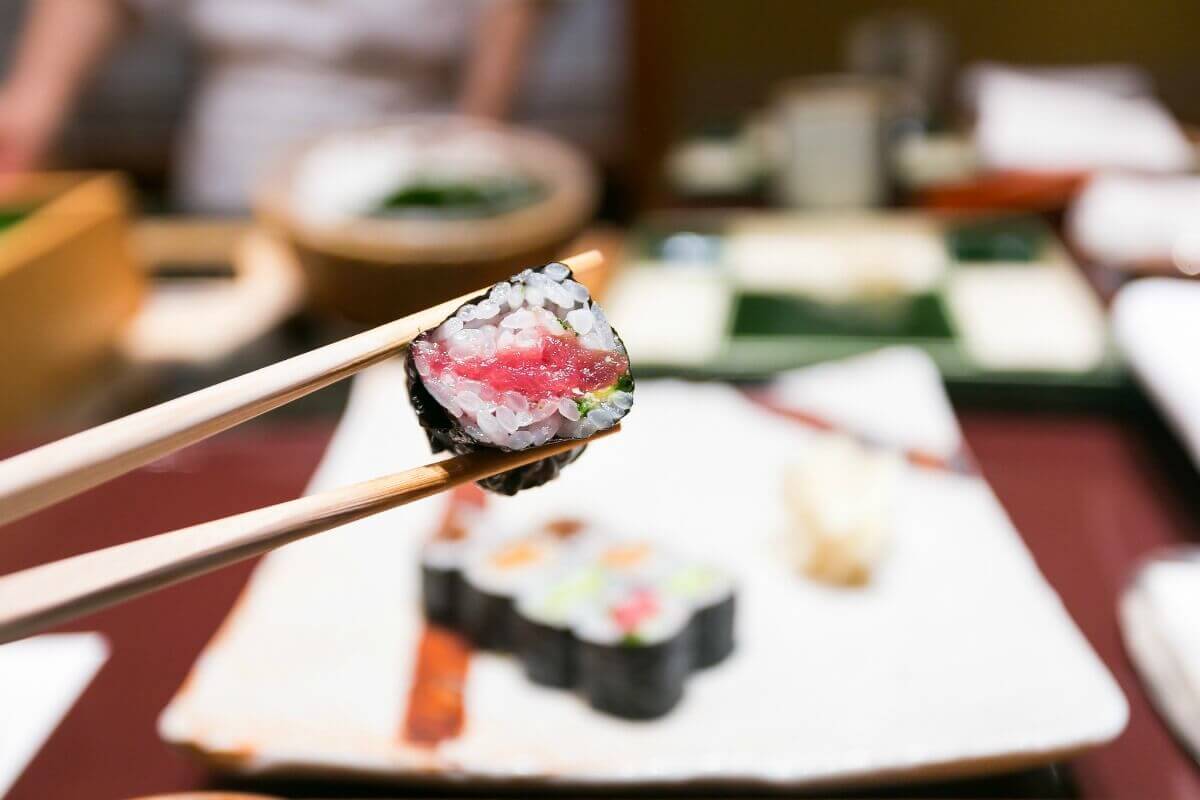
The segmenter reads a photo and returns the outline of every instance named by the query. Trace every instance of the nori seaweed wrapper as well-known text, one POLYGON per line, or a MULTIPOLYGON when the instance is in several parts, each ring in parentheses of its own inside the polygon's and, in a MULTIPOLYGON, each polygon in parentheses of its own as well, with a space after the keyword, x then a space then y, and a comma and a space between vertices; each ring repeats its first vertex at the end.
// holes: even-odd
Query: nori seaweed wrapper
POLYGON ((479 648, 495 650, 508 650, 512 648, 516 613, 512 596, 488 592, 473 585, 468 581, 464 581, 460 595, 457 613, 458 629, 479 648))
POLYGON ((422 581, 422 604, 425 615, 431 621, 452 628, 458 624, 458 611, 464 586, 461 570, 457 568, 444 568, 422 563, 421 569, 422 581))
POLYGON ((667 713, 681 701, 691 668, 693 644, 689 629, 685 628, 668 640, 646 645, 606 644, 584 641, 580 643, 580 687, 589 704, 598 710, 628 719, 645 720, 657 718, 667 713))
POLYGON ((693 667, 700 669, 714 666, 722 661, 732 653, 735 644, 734 635, 734 626, 736 595, 732 591, 719 601, 708 606, 695 609, 689 626, 692 630, 691 636, 693 643, 693 667))
MULTIPOLYGON (((405 358, 405 366, 409 399, 434 453, 446 451, 458 455, 465 455, 485 449, 508 449, 478 441, 465 431, 461 424, 429 392, 418 370, 410 348, 405 358)), ((478 481, 480 487, 499 494, 511 496, 523 490, 540 486, 556 478, 564 467, 578 459, 586 448, 586 441, 582 439, 579 447, 478 481)), ((489 291, 483 291, 461 305, 477 304, 488 298, 489 291)), ((634 390, 632 370, 626 372, 630 392, 634 390)), ((586 306, 595 309, 599 307, 590 298, 586 306)), ((619 333, 613 328, 613 334, 620 343, 619 333)), ((513 276, 509 281, 521 280, 518 276, 513 276)), ((558 436, 550 441, 562 441, 558 436)), ((536 269, 543 270, 547 265, 536 269)), ((569 278, 574 276, 568 271, 569 278)))
POLYGON ((518 612, 512 628, 513 640, 517 655, 529 679, 540 685, 571 689, 576 683, 578 672, 578 642, 569 628, 554 626, 525 617, 518 612))

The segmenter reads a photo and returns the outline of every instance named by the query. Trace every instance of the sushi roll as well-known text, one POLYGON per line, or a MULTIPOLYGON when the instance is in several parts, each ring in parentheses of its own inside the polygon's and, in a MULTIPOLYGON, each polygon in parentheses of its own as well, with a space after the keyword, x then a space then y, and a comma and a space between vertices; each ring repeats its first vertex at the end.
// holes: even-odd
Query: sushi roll
MULTIPOLYGON (((485 447, 514 451, 562 440, 581 440, 616 424, 632 408, 634 384, 625 347, 584 285, 575 281, 568 266, 557 262, 527 270, 467 302, 438 327, 420 334, 410 346, 406 363, 409 397, 434 451, 466 454, 485 447)), ((478 482, 485 488, 506 495, 547 482, 582 453, 583 446, 478 482)))
POLYGON ((691 609, 690 634, 693 650, 693 668, 703 668, 713 666, 726 658, 734 648, 735 593, 733 582, 727 574, 713 567, 699 564, 686 564, 671 573, 663 583, 663 591, 683 602, 691 609))
POLYGON ((626 587, 590 609, 573 628, 579 643, 579 686, 590 705, 597 710, 632 719, 652 719, 667 713, 680 701, 692 662, 688 609, 684 604, 651 586, 626 587))
POLYGON ((470 548, 469 531, 485 504, 486 494, 473 485, 456 487, 448 495, 444 514, 440 525, 432 538, 423 545, 420 555, 422 604, 427 620, 453 628, 458 624, 458 607, 463 585, 462 569, 470 548))
POLYGON ((605 584, 603 572, 594 566, 589 565, 565 572, 540 589, 523 595, 517 600, 514 639, 516 652, 529 679, 541 685, 568 688, 575 686, 578 679, 578 644, 572 631, 573 624, 601 597, 605 584))
POLYGON ((430 622, 454 628, 458 623, 458 608, 463 587, 462 564, 467 542, 460 539, 444 539, 436 538, 423 545, 420 558, 422 603, 425 615, 430 622))
POLYGON ((513 646, 515 602, 517 596, 542 586, 562 565, 567 550, 561 543, 549 537, 536 535, 512 539, 493 546, 475 549, 465 564, 457 614, 459 630, 480 648, 510 650, 513 646))

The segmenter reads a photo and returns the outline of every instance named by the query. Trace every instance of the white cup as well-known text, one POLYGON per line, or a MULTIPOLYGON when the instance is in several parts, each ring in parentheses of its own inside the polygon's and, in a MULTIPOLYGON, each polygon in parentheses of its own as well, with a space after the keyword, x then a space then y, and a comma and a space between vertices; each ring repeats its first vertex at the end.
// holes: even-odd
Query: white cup
POLYGON ((898 84, 886 80, 848 76, 830 76, 789 82, 778 92, 775 109, 778 154, 775 187, 776 198, 781 204, 792 207, 827 208, 859 208, 882 205, 889 195, 889 172, 886 156, 886 142, 899 114, 901 92, 898 84))

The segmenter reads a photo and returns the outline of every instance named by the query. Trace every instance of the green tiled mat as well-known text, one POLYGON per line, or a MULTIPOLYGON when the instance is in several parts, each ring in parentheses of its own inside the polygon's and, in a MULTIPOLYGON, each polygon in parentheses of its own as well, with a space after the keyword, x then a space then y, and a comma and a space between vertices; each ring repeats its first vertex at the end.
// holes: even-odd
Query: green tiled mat
MULTIPOLYGON (((1111 346, 1096 368, 1081 372, 1043 370, 1003 371, 979 366, 965 350, 946 305, 944 284, 931 292, 876 301, 827 302, 800 295, 733 290, 729 319, 718 351, 703 364, 640 364, 642 374, 671 374, 713 378, 760 379, 783 370, 893 345, 916 345, 930 354, 948 381, 960 385, 1036 390, 1043 387, 1058 393, 1075 391, 1090 395, 1129 387, 1129 377, 1111 346)), ((630 237, 630 258, 643 268, 670 270, 682 264, 709 270, 717 280, 730 280, 724 259, 727 236, 749 215, 743 212, 710 212, 661 216, 635 228, 630 237)), ((1040 264, 1047 260, 1067 258, 1053 231, 1040 218, 1023 216, 939 221, 951 269, 988 269, 990 265, 1040 264)))

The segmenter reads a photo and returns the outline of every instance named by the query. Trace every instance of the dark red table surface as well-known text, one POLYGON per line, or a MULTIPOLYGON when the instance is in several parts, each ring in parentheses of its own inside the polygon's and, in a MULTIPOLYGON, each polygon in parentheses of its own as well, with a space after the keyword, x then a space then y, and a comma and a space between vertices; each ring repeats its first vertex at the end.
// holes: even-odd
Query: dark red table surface
MULTIPOLYGON (((919 793, 989 795, 1043 794, 1200 800, 1200 771, 1155 715, 1122 649, 1113 610, 1116 598, 1137 559, 1156 548, 1195 541, 1198 519, 1196 475, 1161 429, 1131 417, 967 411, 962 416, 968 442, 984 472, 1032 550, 1040 566, 1123 688, 1131 707, 1130 725, 1116 741, 1052 770, 1026 778, 1001 778, 922 789, 919 793)), ((10 800, 81 798, 101 800, 226 785, 157 739, 156 719, 244 584, 252 565, 242 564, 95 615, 68 628, 103 631, 112 646, 111 658, 12 790, 10 800)), ((321 455, 334 423, 324 420, 267 422, 227 433, 11 526, 0 537, 0 573, 102 546, 287 499, 302 491, 321 455)), ((264 788, 305 796, 348 796, 420 790, 295 784, 264 788)), ((903 795, 911 790, 899 787, 871 792, 903 795)))

